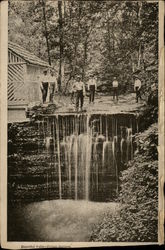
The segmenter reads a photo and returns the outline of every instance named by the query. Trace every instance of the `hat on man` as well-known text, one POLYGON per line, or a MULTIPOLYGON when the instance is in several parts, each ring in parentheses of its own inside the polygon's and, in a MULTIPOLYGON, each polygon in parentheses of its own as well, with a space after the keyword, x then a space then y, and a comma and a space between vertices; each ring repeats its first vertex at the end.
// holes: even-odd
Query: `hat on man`
POLYGON ((93 76, 93 72, 90 72, 89 75, 92 76, 93 76))
POLYGON ((81 76, 79 75, 76 76, 77 79, 81 79, 81 76))

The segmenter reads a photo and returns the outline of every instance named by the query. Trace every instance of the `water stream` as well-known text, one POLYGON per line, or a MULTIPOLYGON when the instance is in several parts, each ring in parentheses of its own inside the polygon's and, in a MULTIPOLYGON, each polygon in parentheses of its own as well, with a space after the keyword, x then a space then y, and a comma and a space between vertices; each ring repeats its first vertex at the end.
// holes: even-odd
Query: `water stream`
MULTIPOLYGON (((53 115, 44 117, 38 121, 38 138, 44 142, 45 149, 38 149, 38 150, 51 155, 51 160, 48 164, 54 167, 46 180, 51 181, 52 188, 58 189, 58 199, 73 199, 77 200, 81 199, 95 201, 106 201, 110 200, 117 195, 119 187, 119 173, 128 161, 133 158, 133 135, 136 131, 137 126, 136 121, 133 115, 115 114, 116 115, 108 114, 65 114, 61 115, 53 115)), ((48 187, 50 186, 48 182, 48 187)))

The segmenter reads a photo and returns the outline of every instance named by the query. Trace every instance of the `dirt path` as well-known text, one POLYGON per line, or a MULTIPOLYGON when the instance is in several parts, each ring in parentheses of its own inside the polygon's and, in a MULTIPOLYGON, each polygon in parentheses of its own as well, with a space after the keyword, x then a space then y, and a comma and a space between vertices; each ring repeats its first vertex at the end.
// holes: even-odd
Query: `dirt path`
POLYGON ((92 228, 106 211, 111 210, 113 214, 118 207, 118 203, 99 203, 82 201, 64 200, 58 200, 54 201, 46 201, 34 203, 30 204, 23 208, 19 210, 19 215, 14 215, 13 221, 15 228, 15 232, 21 232, 19 241, 23 240, 30 241, 39 241, 72 242, 87 242, 89 241, 92 228))
MULTIPOLYGON (((119 101, 113 101, 113 97, 111 96, 101 96, 97 95, 95 99, 95 103, 93 104, 89 104, 89 100, 86 96, 84 99, 84 104, 83 109, 88 112, 97 113, 105 113, 103 112, 112 113, 131 112, 138 110, 140 107, 144 105, 144 99, 142 102, 140 99, 139 103, 136 103, 135 96, 135 94, 131 94, 127 95, 123 95, 119 96, 119 101)), ((71 104, 70 98, 68 97, 60 96, 62 97, 57 96, 55 99, 60 106, 57 111, 58 112, 65 112, 70 111, 70 112, 75 110, 75 104, 71 104)))
MULTIPOLYGON (((118 113, 126 113, 138 111, 140 107, 144 105, 144 100, 137 103, 136 102, 135 98, 135 94, 121 95, 119 97, 119 102, 113 101, 113 97, 108 95, 108 96, 99 95, 97 94, 95 98, 95 103, 93 104, 89 104, 89 98, 87 97, 84 98, 84 104, 83 108, 84 112, 93 113, 100 113, 98 114, 105 113, 113 114, 118 113)), ((75 104, 71 103, 71 100, 70 96, 61 96, 56 94, 55 98, 55 102, 57 109, 55 110, 55 114, 60 113, 76 112, 75 111, 75 104)), ((24 109, 18 110, 20 111, 16 110, 12 109, 14 110, 9 110, 8 115, 8 123, 17 122, 29 121, 29 118, 26 118, 24 109)), ((32 103, 34 107, 36 105, 40 105, 41 104, 37 102, 38 103, 32 103)), ((48 103, 44 105, 47 107, 50 104, 48 103)))

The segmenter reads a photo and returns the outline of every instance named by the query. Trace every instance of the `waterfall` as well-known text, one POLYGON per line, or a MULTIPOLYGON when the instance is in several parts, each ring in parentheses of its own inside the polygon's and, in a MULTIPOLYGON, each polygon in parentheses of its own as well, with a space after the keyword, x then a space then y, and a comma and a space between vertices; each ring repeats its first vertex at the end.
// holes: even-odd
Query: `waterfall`
POLYGON ((114 195, 112 193, 118 193, 119 181, 119 173, 123 165, 133 158, 133 139, 132 135, 136 132, 137 124, 132 122, 132 115, 129 121, 125 116, 102 114, 104 115, 94 114, 79 114, 71 115, 68 114, 64 115, 57 115, 50 117, 43 118, 38 125, 39 134, 38 137, 39 139, 43 138, 45 146, 47 157, 52 154, 51 163, 47 163, 49 167, 53 166, 53 174, 48 172, 46 175, 47 191, 48 193, 51 180, 53 180, 53 186, 55 190, 58 190, 58 199, 67 198, 78 200, 76 199, 97 200, 107 200, 114 195))
POLYGON ((87 119, 87 133, 86 138, 87 136, 86 143, 86 148, 87 146, 86 153, 86 163, 85 180, 85 199, 88 200, 89 198, 89 193, 90 177, 90 168, 91 154, 92 138, 92 129, 91 131, 89 123, 90 119, 90 117, 88 114, 87 119))
MULTIPOLYGON (((118 181, 118 177, 119 173, 118 167, 116 159, 116 154, 118 138, 117 135, 113 137, 112 147, 113 157, 113 165, 115 166, 116 176, 116 193, 118 194, 119 185, 118 181)), ((117 133, 117 128, 116 130, 116 135, 117 133)))
POLYGON ((69 179, 69 194, 71 198, 71 172, 72 174, 71 165, 72 153, 73 141, 75 138, 74 134, 73 136, 72 134, 69 138, 68 136, 68 142, 69 146, 68 149, 69 147, 68 152, 68 169, 69 175, 68 173, 69 179))
POLYGON ((111 142, 106 140, 106 141, 103 142, 103 148, 102 159, 103 167, 105 163, 105 160, 107 160, 106 155, 110 154, 109 153, 109 150, 111 146, 111 142))
POLYGON ((107 114, 106 117, 106 141, 108 141, 108 125, 107 114))
POLYGON ((52 138, 49 136, 50 137, 46 137, 45 140, 45 145, 47 150, 49 150, 50 146, 50 142, 52 138))
POLYGON ((78 136, 76 133, 76 137, 75 137, 73 149, 74 149, 74 153, 75 167, 75 200, 77 200, 78 190, 78 185, 77 187, 78 183, 77 184, 78 180, 78 136))
POLYGON ((93 154, 95 166, 95 171, 96 185, 96 189, 98 193, 99 185, 99 175, 98 171, 99 169, 97 159, 98 158, 97 155, 97 150, 98 142, 98 138, 96 137, 93 148, 93 154))
POLYGON ((127 128, 127 140, 126 138, 127 142, 127 163, 128 161, 128 160, 133 158, 133 154, 132 151, 133 147, 132 146, 132 128, 127 128))
POLYGON ((56 132, 57 144, 58 160, 58 168, 59 184, 59 196, 60 200, 62 197, 62 193, 61 180, 61 167, 60 152, 60 141, 59 132, 60 134, 59 127, 59 121, 58 116, 57 114, 56 121, 56 132))

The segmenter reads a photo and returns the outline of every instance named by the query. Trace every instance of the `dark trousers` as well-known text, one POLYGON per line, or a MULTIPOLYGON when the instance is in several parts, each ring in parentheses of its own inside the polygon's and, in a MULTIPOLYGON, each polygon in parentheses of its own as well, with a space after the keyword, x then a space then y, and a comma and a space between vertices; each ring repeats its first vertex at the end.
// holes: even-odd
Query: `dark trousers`
POLYGON ((52 104, 53 100, 55 88, 55 85, 54 84, 50 84, 50 91, 49 100, 52 104))
POLYGON ((48 89, 48 83, 46 82, 47 83, 42 83, 42 87, 43 87, 42 91, 42 95, 43 103, 47 102, 46 101, 48 89))
POLYGON ((90 85, 89 88, 90 93, 89 98, 89 102, 91 102, 89 103, 94 102, 95 92, 95 85, 90 85))
POLYGON ((75 99, 75 92, 72 92, 71 95, 71 103, 73 103, 74 105, 75 99))
POLYGON ((142 99, 141 96, 141 92, 139 88, 137 87, 135 88, 136 94, 136 101, 137 103, 139 98, 142 99))
POLYGON ((113 87, 113 99, 115 99, 115 95, 117 100, 118 100, 118 87, 113 87))
POLYGON ((78 90, 76 93, 76 108, 77 110, 79 106, 79 102, 80 102, 80 106, 82 109, 83 105, 84 98, 83 94, 83 90, 78 90))

